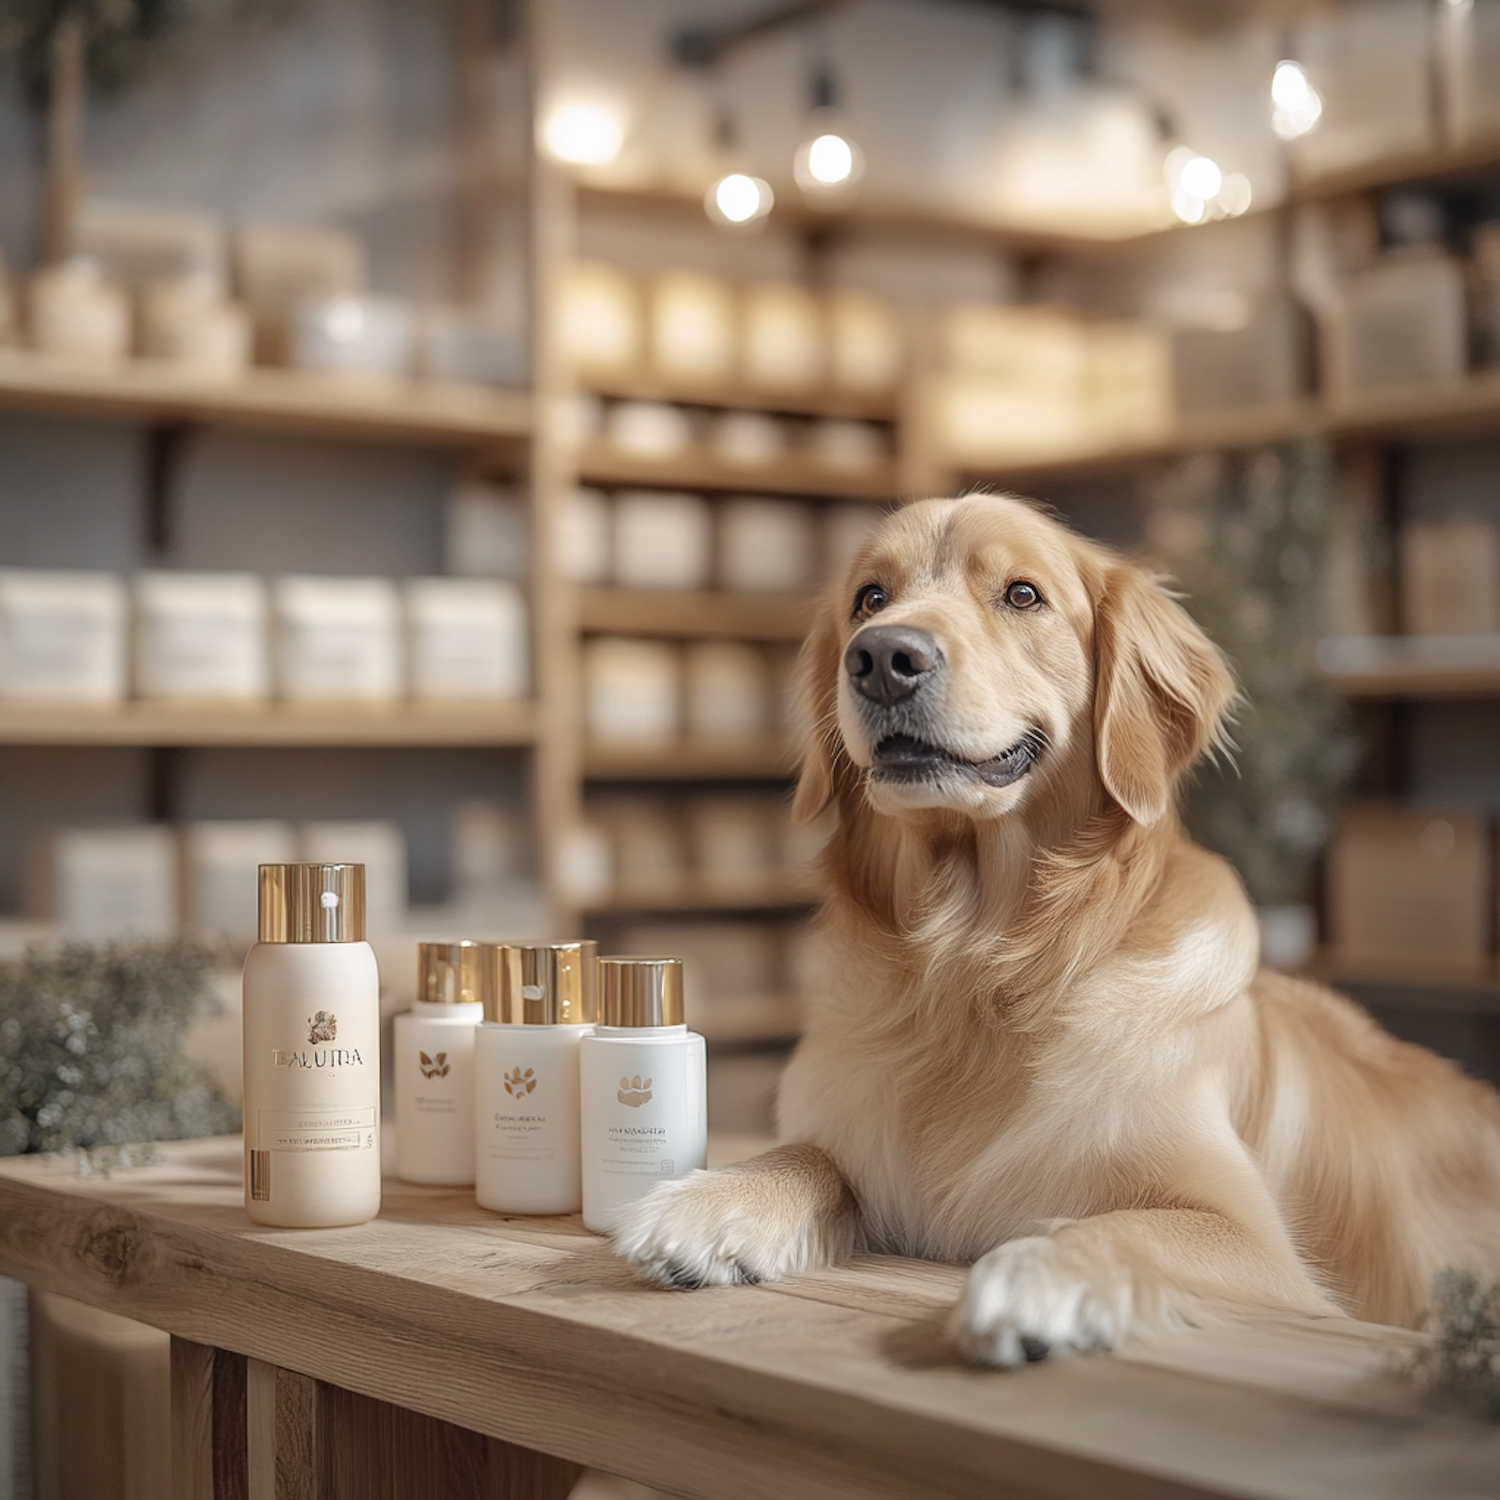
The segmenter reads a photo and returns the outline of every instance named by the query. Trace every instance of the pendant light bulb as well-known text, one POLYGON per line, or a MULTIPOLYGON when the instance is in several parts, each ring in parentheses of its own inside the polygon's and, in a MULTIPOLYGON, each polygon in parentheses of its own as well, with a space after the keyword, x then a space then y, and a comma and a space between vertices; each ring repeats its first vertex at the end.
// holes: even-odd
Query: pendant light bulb
POLYGON ((742 172, 731 172, 718 179, 705 194, 705 209, 709 217, 717 223, 734 227, 748 227, 764 220, 774 205, 774 195, 768 183, 761 179, 742 172))

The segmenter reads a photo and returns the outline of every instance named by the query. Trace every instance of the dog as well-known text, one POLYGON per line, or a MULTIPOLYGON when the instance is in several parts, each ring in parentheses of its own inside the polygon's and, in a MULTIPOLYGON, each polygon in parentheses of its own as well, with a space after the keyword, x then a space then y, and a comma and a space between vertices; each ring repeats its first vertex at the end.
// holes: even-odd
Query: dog
POLYGON ((821 857, 821 929, 833 962, 779 1089, 779 1147, 740 1165, 657 1186, 617 1224, 614 1246, 647 1281, 671 1288, 768 1281, 876 1250, 972 1265, 948 1329, 962 1356, 1008 1367, 1055 1352, 1105 1350, 1140 1332, 1271 1310, 1413 1324, 1440 1267, 1493 1273, 1500 1258, 1500 1098, 1444 1060, 1389 1036, 1352 1002, 1326 988, 1259 968, 1256 917, 1232 868, 1186 839, 1175 810, 1183 776, 1224 738, 1237 687, 1223 657, 1152 574, 1013 497, 975 496, 913 503, 878 527, 821 610, 801 658, 811 729, 794 803, 803 819, 835 807, 838 821, 821 857))

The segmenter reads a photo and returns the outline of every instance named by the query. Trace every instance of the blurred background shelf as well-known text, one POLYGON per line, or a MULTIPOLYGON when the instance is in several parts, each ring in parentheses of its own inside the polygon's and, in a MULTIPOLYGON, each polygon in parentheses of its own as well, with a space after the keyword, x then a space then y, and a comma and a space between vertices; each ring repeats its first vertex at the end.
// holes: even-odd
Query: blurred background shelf
POLYGON ((589 587, 579 589, 578 614, 580 628, 586 632, 686 639, 720 639, 770 642, 800 642, 811 616, 811 605, 806 598, 707 591, 648 590, 619 588, 589 587))
POLYGON ((1500 1015, 1500 973, 1492 963, 1483 969, 1416 959, 1375 959, 1324 949, 1308 964, 1307 975, 1335 987, 1345 987, 1356 992, 1358 998, 1377 1009, 1424 1010, 1473 1015, 1500 1015))
POLYGON ((583 776, 592 781, 741 780, 783 780, 792 776, 796 761, 796 750, 785 741, 711 742, 683 742, 653 749, 595 743, 585 746, 583 776))
POLYGON ((714 885, 704 881, 673 891, 640 891, 586 903, 586 909, 591 916, 602 917, 651 913, 671 914, 767 911, 790 911, 816 904, 819 890, 811 878, 788 875, 753 884, 748 882, 731 886, 714 885))
POLYGON ((1350 699, 1448 699, 1500 697, 1500 636, 1477 635, 1445 637, 1404 636, 1386 637, 1344 637, 1325 639, 1318 647, 1319 664, 1325 679, 1350 699))
POLYGON ((771 994, 702 1001, 696 1008, 693 1024, 711 1046, 761 1046, 794 1041, 802 1030, 804 1006, 800 997, 788 994, 771 994))
POLYGON ((657 487, 830 498, 888 500, 899 492, 896 463, 883 462, 856 473, 843 473, 794 454, 763 466, 738 466, 725 463, 708 452, 690 452, 678 458, 656 460, 630 457, 601 442, 586 443, 577 463, 580 481, 588 485, 657 487))
POLYGON ((367 707, 359 704, 345 705, 243 707, 185 706, 133 703, 118 707, 24 706, 0 704, 0 745, 188 747, 192 746, 283 747, 448 747, 527 746, 536 740, 536 716, 532 704, 367 707))
POLYGON ((70 416, 113 418, 151 422, 223 424, 269 431, 351 437, 394 444, 458 446, 524 438, 531 427, 531 400, 529 392, 413 382, 378 387, 286 369, 254 368, 237 377, 215 380, 141 358, 113 368, 92 368, 21 351, 0 349, 0 408, 70 416))
POLYGON ((712 383, 673 381, 645 372, 629 375, 590 374, 582 378, 585 388, 596 395, 623 400, 663 402, 731 410, 740 409, 790 415, 887 422, 897 419, 898 401, 894 394, 863 394, 819 388, 808 392, 765 391, 740 385, 720 386, 712 383))

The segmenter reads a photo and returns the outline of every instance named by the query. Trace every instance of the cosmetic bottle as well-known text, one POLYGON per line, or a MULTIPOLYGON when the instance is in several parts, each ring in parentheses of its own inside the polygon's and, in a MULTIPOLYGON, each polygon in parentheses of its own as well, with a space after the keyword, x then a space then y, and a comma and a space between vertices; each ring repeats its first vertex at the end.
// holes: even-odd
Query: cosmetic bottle
POLYGON ((602 1233, 612 1228, 618 1209, 648 1193, 657 1183, 686 1175, 706 1164, 706 1061, 704 1040, 685 1026, 681 960, 673 958, 612 956, 600 960, 601 1005, 599 1026, 579 1045, 583 1168, 583 1220, 587 1228, 602 1233))
POLYGON ((380 1145, 379 977, 375 957, 365 938, 364 871, 360 864, 296 863, 259 866, 258 939, 246 956, 243 979, 243 1106, 246 1161, 245 1208, 252 1221, 286 1227, 330 1227, 363 1223, 378 1214, 381 1200, 380 1145))
POLYGON ((597 1011, 598 961, 596 943, 586 940, 552 945, 488 945, 480 975, 484 1018, 476 1033, 476 1200, 484 1208, 519 1214, 575 1213, 581 1205, 578 1062, 580 1042, 592 1029, 597 1011))
POLYGON ((417 999, 410 1011, 394 1018, 397 1175, 407 1182, 466 1186, 475 1180, 474 1076, 475 1026, 484 1018, 480 994, 480 967, 485 945, 469 942, 418 944, 417 999))

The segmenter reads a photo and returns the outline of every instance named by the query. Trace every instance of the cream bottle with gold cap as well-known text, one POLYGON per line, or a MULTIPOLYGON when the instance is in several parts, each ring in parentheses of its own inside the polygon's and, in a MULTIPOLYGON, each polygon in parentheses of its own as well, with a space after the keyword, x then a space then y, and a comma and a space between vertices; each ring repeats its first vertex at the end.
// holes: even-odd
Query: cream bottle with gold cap
POLYGON ((394 1023, 397 1175, 408 1182, 461 1186, 475 1182, 474 1071, 475 1027, 483 1018, 480 985, 481 958, 487 945, 466 942, 418 944, 417 998, 411 1011, 397 1016, 394 1023))
POLYGON ((705 1044, 701 1036, 688 1031, 685 1022, 681 961, 674 958, 611 956, 600 960, 601 1004, 599 1025, 580 1045, 580 1067, 584 1226, 599 1233, 611 1229, 618 1209, 646 1194, 657 1184, 705 1166, 707 1145, 705 1044))
POLYGON ((375 957, 365 938, 364 866, 356 864, 280 864, 259 866, 259 940, 247 953, 243 978, 243 1104, 246 1159, 245 1208, 255 1222, 286 1227, 330 1227, 363 1223, 378 1214, 381 1201, 380 1142, 379 978, 375 957))
POLYGON ((578 1063, 580 1042, 592 1031, 597 1009, 597 944, 585 940, 551 945, 489 945, 481 974, 484 1020, 476 1032, 476 1199, 483 1208, 518 1214, 575 1213, 581 1206, 578 1063))

